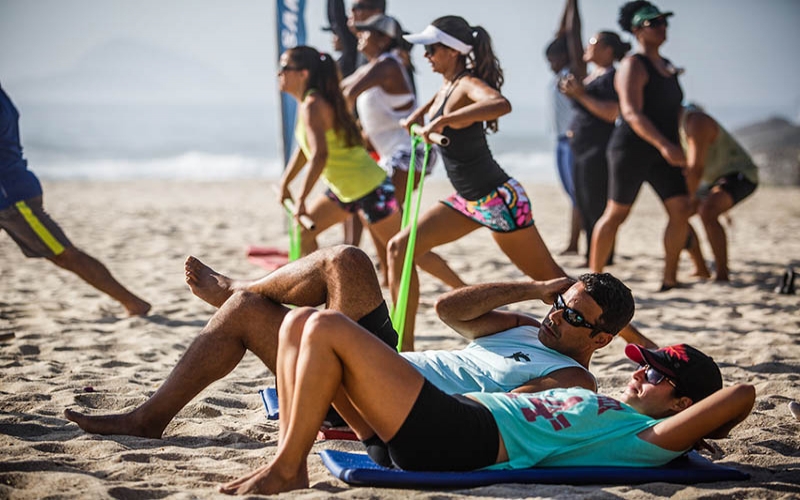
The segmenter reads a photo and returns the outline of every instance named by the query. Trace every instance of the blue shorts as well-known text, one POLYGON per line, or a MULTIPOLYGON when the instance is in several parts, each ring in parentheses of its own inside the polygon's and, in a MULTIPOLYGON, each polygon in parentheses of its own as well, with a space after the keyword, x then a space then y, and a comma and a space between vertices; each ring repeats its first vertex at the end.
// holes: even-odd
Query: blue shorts
POLYGON ((368 224, 373 224, 399 211, 399 207, 395 195, 395 190, 391 180, 387 177, 377 188, 360 199, 350 202, 342 202, 329 188, 325 193, 328 198, 337 203, 338 206, 347 212, 354 214, 360 212, 363 216, 368 224))
POLYGON ((575 191, 573 167, 573 156, 569 140, 565 135, 558 138, 556 153, 557 168, 562 185, 569 197, 574 207, 575 205, 575 191))

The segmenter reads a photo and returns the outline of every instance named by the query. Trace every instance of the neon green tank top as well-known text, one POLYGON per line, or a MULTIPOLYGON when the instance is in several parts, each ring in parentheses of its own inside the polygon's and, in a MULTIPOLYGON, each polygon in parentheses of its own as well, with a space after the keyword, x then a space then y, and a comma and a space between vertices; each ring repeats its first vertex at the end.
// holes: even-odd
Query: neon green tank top
MULTIPOLYGON (((758 171, 750 156, 738 142, 722 126, 718 124, 719 129, 716 138, 708 148, 703 175, 701 182, 705 185, 711 185, 719 179, 734 173, 740 173, 753 184, 758 184, 758 171)), ((688 151, 688 142, 685 130, 686 119, 691 112, 699 110, 693 106, 686 106, 682 115, 679 128, 680 141, 684 152, 688 151)))
MULTIPOLYGON (((386 172, 372 159, 364 148, 360 144, 349 148, 332 127, 326 131, 325 138, 328 150, 328 156, 326 164, 321 176, 325 183, 342 202, 350 202, 360 199, 375 190, 386 178, 386 172)), ((312 155, 308 144, 305 125, 300 117, 295 126, 295 137, 299 146, 308 159, 312 155)), ((315 92, 311 89, 305 97, 315 92)))

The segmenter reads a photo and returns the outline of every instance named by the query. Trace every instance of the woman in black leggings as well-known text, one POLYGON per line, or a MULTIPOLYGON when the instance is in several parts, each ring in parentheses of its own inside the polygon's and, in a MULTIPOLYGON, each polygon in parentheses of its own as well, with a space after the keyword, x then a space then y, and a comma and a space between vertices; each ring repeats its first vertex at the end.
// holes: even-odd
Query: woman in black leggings
MULTIPOLYGON (((594 227, 604 211, 607 203, 608 181, 608 169, 606 150, 614 128, 614 123, 619 113, 618 95, 614 87, 615 68, 614 63, 622 59, 631 48, 630 43, 622 42, 618 34, 610 31, 601 31, 590 38, 583 54, 583 61, 595 64, 595 70, 582 81, 570 76, 560 82, 560 90, 573 100, 575 111, 568 134, 574 161, 573 165, 576 203, 587 237, 587 241, 591 242, 594 227)), ((590 251, 587 247, 587 260, 590 251)))
POLYGON ((626 3, 620 10, 619 23, 622 29, 633 34, 639 43, 639 51, 623 60, 615 78, 615 87, 619 95, 622 122, 612 133, 607 152, 609 171, 608 201, 604 213, 595 226, 590 253, 590 270, 601 273, 614 246, 617 230, 627 217, 643 182, 649 182, 666 207, 669 219, 664 235, 665 263, 661 290, 667 290, 677 286, 677 270, 679 254, 686 241, 691 210, 686 184, 681 168, 686 166, 686 158, 679 144, 678 131, 678 120, 683 94, 677 78, 678 72, 671 62, 659 54, 659 48, 666 41, 667 19, 673 13, 663 12, 645 0, 626 3))

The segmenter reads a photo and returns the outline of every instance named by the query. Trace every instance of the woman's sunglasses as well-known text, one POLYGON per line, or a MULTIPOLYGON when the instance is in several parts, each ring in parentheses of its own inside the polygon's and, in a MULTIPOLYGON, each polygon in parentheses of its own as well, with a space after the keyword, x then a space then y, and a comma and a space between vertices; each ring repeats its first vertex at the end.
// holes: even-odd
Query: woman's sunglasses
POLYGON ((676 384, 666 375, 660 372, 651 366, 646 364, 644 365, 640 365, 639 369, 645 369, 645 378, 647 382, 653 385, 657 385, 665 380, 671 385, 676 388, 676 384))
POLYGON ((441 45, 440 43, 434 43, 436 44, 424 45, 425 55, 432 56, 441 45))
POLYGON ((586 321, 582 314, 574 309, 567 306, 561 294, 558 294, 553 306, 556 311, 563 311, 563 317, 566 321, 569 324, 576 327, 584 327, 596 331, 602 331, 601 329, 586 321))
POLYGON ((649 28, 668 27, 668 22, 666 18, 661 17, 653 19, 644 21, 641 25, 643 27, 649 28))

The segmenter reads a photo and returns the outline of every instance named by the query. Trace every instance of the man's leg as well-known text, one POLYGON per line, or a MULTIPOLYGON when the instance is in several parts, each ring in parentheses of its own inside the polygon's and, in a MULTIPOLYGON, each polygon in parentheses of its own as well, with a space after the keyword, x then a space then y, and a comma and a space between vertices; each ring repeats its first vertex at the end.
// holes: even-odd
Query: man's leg
POLYGON ((190 255, 185 264, 186 281, 195 295, 215 307, 220 307, 235 291, 247 291, 261 295, 275 302, 303 306, 316 306, 324 304, 328 308, 337 310, 354 319, 359 319, 375 309, 382 301, 382 293, 371 261, 365 253, 356 247, 341 245, 321 249, 303 258, 288 264, 257 280, 236 280, 218 273, 190 255))
POLYGON ((215 298, 225 293, 227 298, 181 359, 161 388, 144 404, 128 414, 92 417, 68 410, 64 414, 86 431, 101 434, 124 434, 159 437, 171 419, 203 389, 228 373, 238 364, 247 349, 251 351, 275 374, 278 345, 278 330, 288 310, 279 302, 316 306, 324 303, 355 320, 360 319, 377 308, 384 301, 369 257, 355 247, 340 246, 325 249, 285 266, 267 277, 232 290, 223 287, 235 282, 228 279, 218 281, 210 276, 211 270, 204 266, 203 281, 205 285, 216 288, 215 298))
POLYGON ((98 434, 116 434, 160 438, 165 428, 177 413, 208 385, 226 375, 236 367, 248 349, 255 353, 274 372, 277 349, 277 331, 288 309, 258 295, 247 292, 237 292, 216 312, 179 361, 162 386, 145 403, 128 413, 102 416, 89 416, 67 409, 65 413, 66 418, 76 423, 85 431, 98 434))
POLYGON ((99 260, 72 246, 66 248, 59 255, 48 258, 51 262, 64 269, 71 271, 83 279, 87 283, 110 296, 122 304, 131 316, 144 315, 150 310, 151 305, 128 290, 114 278, 106 267, 99 260))

